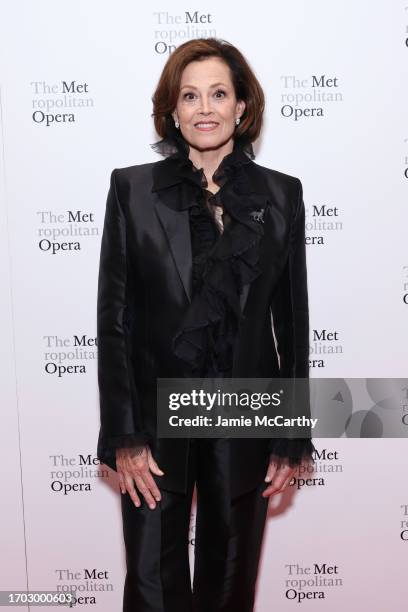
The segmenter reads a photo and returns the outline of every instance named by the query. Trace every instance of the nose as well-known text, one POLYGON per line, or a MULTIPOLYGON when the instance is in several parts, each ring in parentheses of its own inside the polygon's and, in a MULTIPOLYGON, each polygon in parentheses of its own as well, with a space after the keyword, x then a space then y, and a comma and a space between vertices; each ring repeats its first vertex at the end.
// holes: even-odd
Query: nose
POLYGON ((206 97, 204 95, 202 99, 201 110, 201 114, 204 115, 208 115, 212 113, 211 104, 210 100, 206 97))

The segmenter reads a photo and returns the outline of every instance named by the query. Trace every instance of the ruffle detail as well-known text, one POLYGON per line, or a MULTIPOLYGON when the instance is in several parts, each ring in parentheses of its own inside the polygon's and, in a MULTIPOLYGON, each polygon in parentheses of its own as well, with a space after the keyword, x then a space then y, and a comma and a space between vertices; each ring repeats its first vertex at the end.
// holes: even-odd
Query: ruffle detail
POLYGON ((274 438, 270 440, 269 447, 269 452, 277 457, 281 459, 287 459, 290 467, 294 467, 300 465, 302 462, 307 461, 312 465, 316 464, 313 455, 316 449, 310 438, 295 438, 291 439, 285 438, 274 438))
MULTIPOLYGON (((245 284, 253 282, 262 271, 257 267, 259 242, 263 234, 262 227, 251 228, 247 225, 231 221, 209 251, 204 251, 194 257, 194 269, 195 293, 190 307, 180 330, 173 340, 173 349, 176 355, 191 367, 188 376, 195 377, 231 377, 234 342, 237 336, 242 316, 240 304, 240 295, 245 284)), ((239 216, 238 210, 233 210, 225 201, 225 207, 233 220, 239 216)), ((195 218, 201 220, 202 226, 196 233, 202 232, 201 237, 205 247, 205 227, 202 216, 195 218)))
POLYGON ((189 216, 193 259, 192 260, 192 273, 193 295, 201 290, 203 278, 203 272, 207 261, 208 253, 217 239, 220 233, 214 222, 210 212, 206 207, 206 201, 205 193, 202 193, 202 200, 190 208, 190 218, 189 216))
POLYGON ((233 151, 224 157, 212 178, 221 187, 214 197, 223 208, 228 217, 228 223, 221 234, 216 222, 206 204, 206 198, 210 192, 206 191, 207 182, 203 169, 197 169, 188 156, 189 147, 183 140, 177 153, 168 158, 167 173, 183 184, 181 209, 189 209, 189 215, 193 257, 193 298, 180 329, 173 339, 173 350, 175 355, 185 363, 185 377, 230 377, 232 372, 234 347, 242 318, 240 298, 244 285, 251 283, 262 273, 258 266, 260 241, 264 233, 263 224, 254 220, 250 213, 264 212, 267 203, 265 197, 252 192, 244 170, 250 160, 241 143, 235 143, 233 151))

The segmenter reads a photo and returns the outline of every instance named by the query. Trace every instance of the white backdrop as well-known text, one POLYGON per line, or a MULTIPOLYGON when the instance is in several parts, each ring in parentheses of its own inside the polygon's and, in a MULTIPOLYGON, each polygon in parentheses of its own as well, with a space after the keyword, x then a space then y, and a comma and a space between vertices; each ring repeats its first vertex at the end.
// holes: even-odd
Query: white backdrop
MULTIPOLYGON (((118 486, 114 472, 98 464, 95 455, 99 423, 96 369, 96 291, 100 238, 111 169, 160 159, 148 145, 158 139, 153 130, 151 97, 162 68, 173 48, 191 37, 216 36, 236 44, 247 57, 264 88, 267 102, 264 133, 255 147, 258 163, 301 178, 307 214, 307 249, 311 321, 311 377, 405 377, 407 362, 408 257, 406 248, 408 164, 407 107, 408 8, 406 0, 272 1, 221 3, 210 0, 193 7, 178 0, 143 5, 132 0, 67 2, 17 0, 3 4, 1 23, 1 156, 0 263, 3 283, 1 363, 3 432, 1 437, 2 497, 0 589, 61 590, 73 587, 83 596, 82 607, 105 612, 120 611, 125 568, 118 486)), ((300 599, 304 610, 331 612, 360 609, 368 603, 371 612, 403 611, 408 590, 405 575, 408 534, 402 533, 408 517, 405 440, 319 439, 314 479, 296 482, 285 494, 271 500, 258 583, 257 612, 292 610, 300 599)))

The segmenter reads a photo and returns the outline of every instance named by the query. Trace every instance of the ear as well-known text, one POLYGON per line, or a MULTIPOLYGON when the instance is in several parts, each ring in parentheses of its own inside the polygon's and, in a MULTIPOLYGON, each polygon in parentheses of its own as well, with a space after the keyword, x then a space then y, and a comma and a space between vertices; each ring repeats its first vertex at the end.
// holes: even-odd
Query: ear
POLYGON ((239 100, 237 103, 237 114, 238 114, 240 118, 244 112, 246 107, 246 103, 242 100, 239 100))

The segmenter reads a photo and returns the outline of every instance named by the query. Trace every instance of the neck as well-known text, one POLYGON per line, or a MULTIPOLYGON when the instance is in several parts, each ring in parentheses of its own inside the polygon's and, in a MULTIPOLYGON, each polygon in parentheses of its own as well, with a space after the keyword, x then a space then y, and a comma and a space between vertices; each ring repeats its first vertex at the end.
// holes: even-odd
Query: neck
POLYGON ((189 147, 189 157, 195 167, 199 169, 203 169, 205 175, 209 186, 212 184, 212 178, 215 171, 219 166, 224 157, 231 153, 234 148, 234 141, 231 137, 228 141, 219 147, 211 149, 200 150, 191 145, 189 147))

